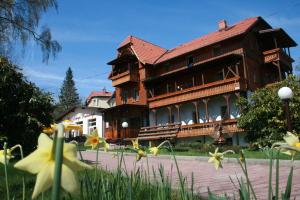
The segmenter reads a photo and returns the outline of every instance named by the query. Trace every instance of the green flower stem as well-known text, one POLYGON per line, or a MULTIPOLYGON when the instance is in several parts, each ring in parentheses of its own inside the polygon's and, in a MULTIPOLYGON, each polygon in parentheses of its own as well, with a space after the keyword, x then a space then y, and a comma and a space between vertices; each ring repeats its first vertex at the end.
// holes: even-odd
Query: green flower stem
POLYGON ((179 178, 181 189, 181 199, 184 199, 182 200, 186 199, 185 194, 184 196, 185 192, 184 185, 184 181, 183 181, 181 172, 180 172, 176 157, 175 155, 171 144, 170 141, 167 140, 164 142, 168 143, 169 146, 174 160, 177 171, 179 178))
POLYGON ((97 172, 98 168, 97 170, 98 166, 98 158, 99 152, 99 148, 97 145, 96 158, 95 171, 94 178, 94 182, 96 182, 97 178, 97 172))
POLYGON ((276 180, 275 191, 275 200, 278 200, 279 198, 279 151, 277 151, 276 154, 276 177, 275 182, 276 180))
POLYGON ((250 186, 251 191, 253 195, 253 198, 256 200, 257 200, 257 198, 255 192, 251 183, 248 176, 247 170, 244 168, 242 163, 239 159, 238 157, 237 159, 238 163, 239 163, 244 174, 246 178, 247 184, 249 186, 250 186))
POLYGON ((269 184, 268 188, 269 186, 268 191, 268 200, 272 200, 272 176, 273 160, 273 149, 272 149, 270 150, 269 151, 270 160, 269 163, 269 182, 268 186, 269 184))
MULTIPOLYGON (((25 200, 26 193, 25 180, 25 174, 26 173, 22 172, 22 188, 23 192, 22 199, 25 200)), ((21 145, 19 144, 11 148, 11 152, 12 151, 17 148, 19 148, 21 156, 21 161, 24 157, 23 150, 21 145)))
POLYGON ((55 167, 53 183, 52 194, 52 200, 59 200, 60 196, 61 177, 63 160, 63 155, 64 137, 64 126, 61 122, 58 126, 58 132, 56 140, 55 151, 55 167))
POLYGON ((9 191, 8 180, 7 165, 7 144, 5 141, 4 146, 4 164, 5 178, 6 184, 7 200, 11 199, 10 198, 10 194, 9 191))

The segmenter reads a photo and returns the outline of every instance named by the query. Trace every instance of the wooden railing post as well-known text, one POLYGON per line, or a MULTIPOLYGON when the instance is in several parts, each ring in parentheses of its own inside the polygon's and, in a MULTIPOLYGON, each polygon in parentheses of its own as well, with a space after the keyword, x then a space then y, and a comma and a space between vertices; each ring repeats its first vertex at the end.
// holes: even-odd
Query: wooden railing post
POLYGON ((198 103, 199 102, 195 101, 193 103, 195 107, 196 117, 196 122, 194 123, 199 123, 199 112, 198 103))
POLYGON ((153 112, 154 124, 156 127, 157 123, 157 110, 156 109, 152 109, 151 112, 153 112))
POLYGON ((204 102, 205 106, 205 112, 206 118, 206 122, 209 122, 209 117, 208 104, 209 98, 204 99, 202 101, 204 102))
POLYGON ((230 118, 230 111, 231 113, 230 109, 231 111, 230 105, 230 101, 229 103, 230 98, 230 94, 225 94, 227 95, 223 95, 224 98, 226 102, 227 112, 227 116, 229 120, 230 118))
POLYGON ((181 120, 180 111, 180 105, 178 104, 174 106, 177 108, 177 118, 179 123, 181 124, 181 120))
POLYGON ((169 123, 172 123, 172 108, 173 107, 169 106, 167 108, 168 110, 169 118, 168 122, 169 120, 169 123))

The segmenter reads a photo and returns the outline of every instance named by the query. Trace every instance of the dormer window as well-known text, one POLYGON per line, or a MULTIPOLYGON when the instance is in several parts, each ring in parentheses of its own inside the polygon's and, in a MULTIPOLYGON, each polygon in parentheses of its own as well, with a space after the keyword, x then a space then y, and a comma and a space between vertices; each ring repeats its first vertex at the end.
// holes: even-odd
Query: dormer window
POLYGON ((192 67, 194 63, 194 57, 190 56, 189 58, 188 56, 187 65, 188 67, 192 67))

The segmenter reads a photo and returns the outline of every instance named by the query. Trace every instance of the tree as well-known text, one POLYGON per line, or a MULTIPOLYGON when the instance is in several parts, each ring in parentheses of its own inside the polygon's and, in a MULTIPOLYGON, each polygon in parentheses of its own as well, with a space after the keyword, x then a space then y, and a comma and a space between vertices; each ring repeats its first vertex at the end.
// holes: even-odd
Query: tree
POLYGON ((16 144, 21 144, 26 152, 28 152, 35 148, 37 139, 41 131, 43 126, 49 126, 53 119, 51 115, 53 111, 53 100, 50 94, 42 91, 32 83, 26 80, 18 67, 12 64, 6 59, 0 57, 0 130, 0 137, 3 138, 3 137, 7 138, 9 146, 16 144))
POLYGON ((73 74, 71 68, 69 67, 66 73, 66 76, 62 86, 60 90, 59 101, 59 106, 60 112, 63 112, 75 106, 77 106, 81 104, 81 102, 75 86, 75 83, 73 79, 73 74))
POLYGON ((52 39, 51 32, 49 28, 45 26, 42 29, 41 33, 37 33, 37 28, 39 27, 39 23, 41 16, 41 14, 48 11, 48 9, 53 8, 57 9, 57 4, 56 0, 0 0, 0 55, 7 57, 12 53, 13 47, 16 43, 16 41, 21 42, 23 48, 30 39, 34 39, 41 48, 43 55, 43 61, 48 61, 50 55, 53 55, 53 58, 61 49, 60 44, 56 41, 52 39))
POLYGON ((286 133, 286 119, 282 101, 279 98, 277 93, 279 89, 284 86, 290 87, 293 91, 294 95, 290 103, 291 118, 293 126, 293 130, 300 134, 300 82, 299 77, 289 76, 287 79, 281 82, 275 83, 267 87, 256 90, 248 100, 246 98, 242 98, 238 101, 238 105, 241 111, 241 115, 238 121, 238 126, 242 128, 246 131, 246 138, 248 142, 258 144, 262 146, 270 145, 275 142, 281 140, 286 133))

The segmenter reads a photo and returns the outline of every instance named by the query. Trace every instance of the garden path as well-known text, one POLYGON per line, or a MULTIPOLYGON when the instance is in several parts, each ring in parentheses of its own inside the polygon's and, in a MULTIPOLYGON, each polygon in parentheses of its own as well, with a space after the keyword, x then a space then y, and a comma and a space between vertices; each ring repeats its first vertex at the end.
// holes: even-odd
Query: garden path
MULTIPOLYGON (((187 177, 188 182, 190 182, 192 173, 194 177, 194 191, 200 192, 200 194, 206 196, 207 194, 207 187, 209 187, 212 192, 218 194, 223 194, 225 193, 231 197, 237 190, 231 182, 229 177, 233 178, 242 176, 242 172, 238 164, 231 159, 224 159, 223 165, 223 169, 216 171, 212 164, 207 162, 208 158, 203 157, 185 156, 176 156, 179 166, 183 176, 187 177)), ((248 173, 253 186, 258 198, 262 200, 267 199, 268 185, 268 175, 269 167, 267 161, 253 159, 248 161, 248 173)), ((152 156, 148 156, 148 160, 150 172, 152 168, 157 169, 161 164, 164 168, 165 174, 167 175, 177 182, 178 178, 174 162, 170 156, 161 155, 156 157, 152 156)), ((115 170, 118 165, 118 158, 115 153, 107 152, 99 152, 99 161, 102 168, 109 170, 115 170)), ((292 196, 300 200, 300 163, 296 161, 294 171, 292 196)), ((290 161, 282 161, 280 167, 280 191, 283 191, 285 187, 290 168, 290 161)), ((125 163, 127 171, 134 170, 135 160, 135 154, 126 153, 124 156, 125 163)), ((82 153, 84 160, 88 160, 95 163, 96 157, 96 151, 83 151, 82 153)), ((139 167, 147 171, 147 158, 143 158, 138 162, 136 163, 136 167, 139 167)), ((273 183, 275 180, 275 176, 273 176, 273 183)), ((124 164, 122 166, 124 169, 124 164)))

